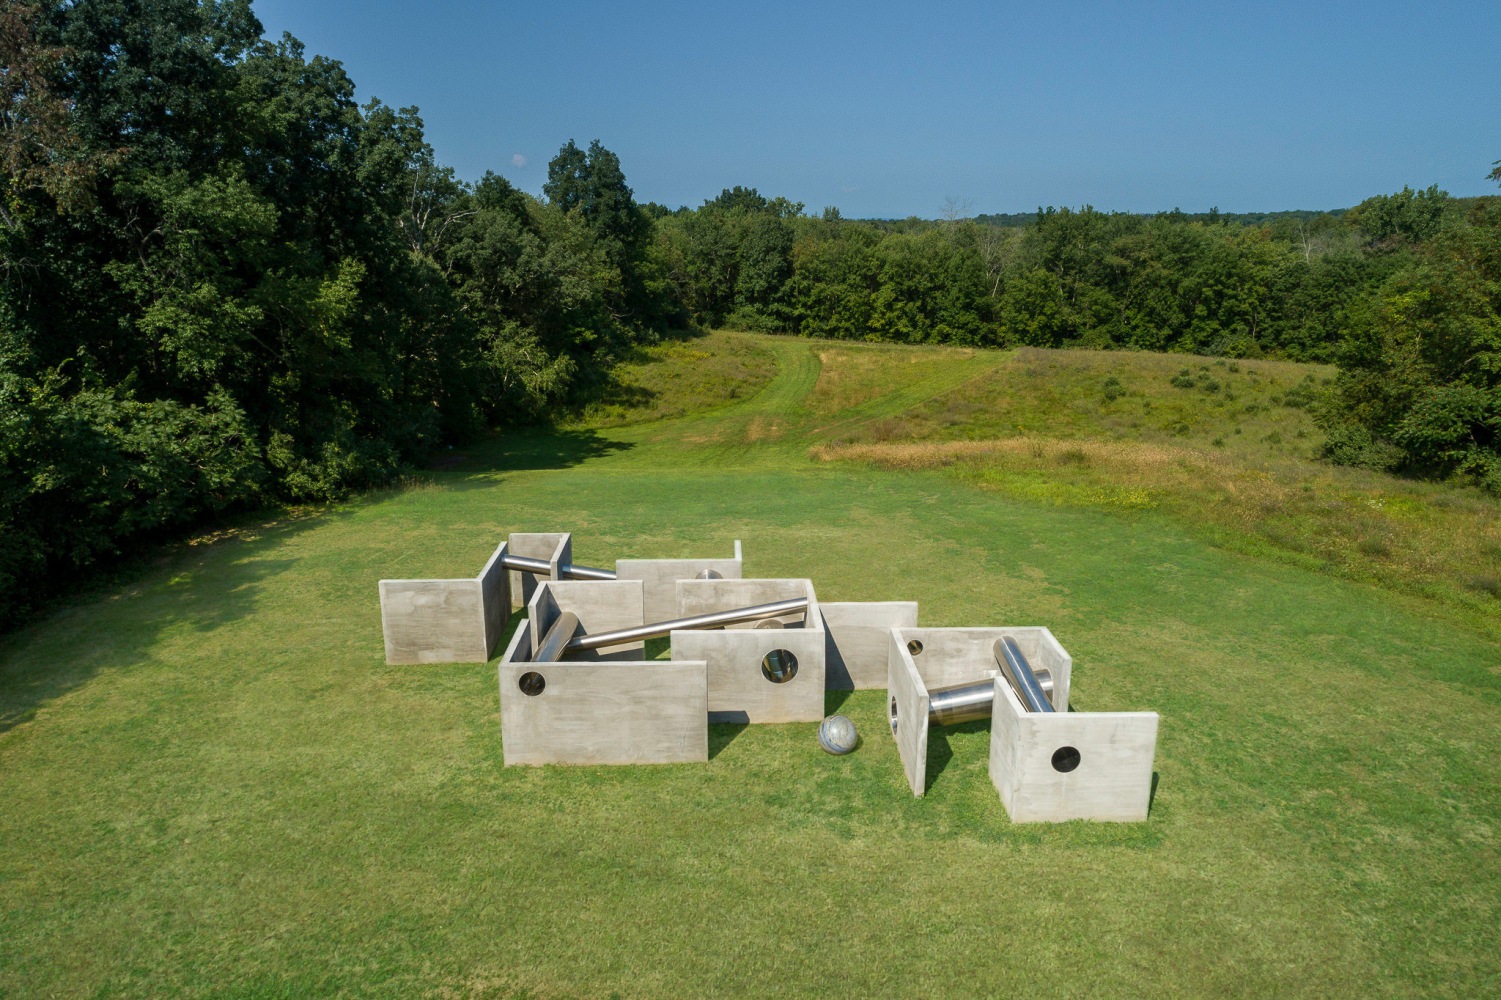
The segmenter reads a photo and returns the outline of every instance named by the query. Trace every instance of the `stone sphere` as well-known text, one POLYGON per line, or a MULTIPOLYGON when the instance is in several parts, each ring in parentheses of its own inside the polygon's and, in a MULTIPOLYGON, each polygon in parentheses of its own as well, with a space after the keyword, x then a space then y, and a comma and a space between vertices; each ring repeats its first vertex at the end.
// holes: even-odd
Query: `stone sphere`
POLYGON ((830 754, 839 755, 847 754, 854 750, 858 742, 858 736, 854 722, 842 715, 835 715, 824 719, 819 728, 819 741, 822 748, 830 754))

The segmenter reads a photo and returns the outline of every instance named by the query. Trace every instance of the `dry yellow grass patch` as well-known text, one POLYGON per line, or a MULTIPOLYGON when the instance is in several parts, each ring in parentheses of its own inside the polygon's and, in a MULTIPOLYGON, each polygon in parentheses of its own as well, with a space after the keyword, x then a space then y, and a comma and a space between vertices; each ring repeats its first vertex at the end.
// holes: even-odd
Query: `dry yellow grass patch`
POLYGON ((812 448, 811 455, 821 461, 856 461, 899 470, 950 469, 981 486, 1034 501, 1121 510, 1161 508, 1181 520, 1210 528, 1219 542, 1240 550, 1280 552, 1344 576, 1455 600, 1474 609, 1494 608, 1501 574, 1501 523, 1494 500, 1470 492, 1303 461, 1261 462, 1221 451, 1130 440, 1057 439, 1025 435, 981 440, 830 443, 812 448))
POLYGON ((755 443, 778 440, 785 434, 785 425, 780 421, 758 415, 752 419, 746 428, 744 438, 747 443, 755 443))
POLYGON ((1000 461, 1014 459, 1034 463, 1040 461, 1061 464, 1109 466, 1139 474, 1150 471, 1157 474, 1170 469, 1182 471, 1194 466, 1231 468, 1231 464, 1221 457, 1189 448, 1121 441, 1060 440, 1023 435, 1009 438, 979 440, 828 444, 813 448, 814 457, 824 460, 848 459, 871 462, 887 468, 916 469, 936 468, 985 459, 1000 461))
POLYGON ((1031 473, 1063 469, 1065 476, 1054 483, 1058 501, 1096 501, 1108 506, 1148 507, 1157 505, 1152 496, 1183 488, 1213 476, 1230 495, 1250 494, 1266 487, 1266 476, 1254 475, 1218 454, 1172 445, 1124 441, 1064 440, 1027 436, 969 441, 939 441, 827 444, 813 449, 814 457, 824 461, 841 460, 865 461, 885 468, 913 470, 963 466, 985 474, 1000 471, 1031 473), (1077 487, 1088 485, 1107 490, 1081 494, 1077 487))

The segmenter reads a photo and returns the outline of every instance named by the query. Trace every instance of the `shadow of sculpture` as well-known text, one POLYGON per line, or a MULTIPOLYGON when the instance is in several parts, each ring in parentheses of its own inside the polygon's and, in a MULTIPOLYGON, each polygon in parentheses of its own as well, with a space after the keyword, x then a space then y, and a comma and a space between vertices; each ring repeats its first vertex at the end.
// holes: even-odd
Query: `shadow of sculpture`
POLYGON ((949 736, 979 733, 988 733, 990 729, 990 719, 982 719, 946 727, 934 725, 929 728, 925 791, 930 790, 939 777, 955 757, 949 741, 949 736))

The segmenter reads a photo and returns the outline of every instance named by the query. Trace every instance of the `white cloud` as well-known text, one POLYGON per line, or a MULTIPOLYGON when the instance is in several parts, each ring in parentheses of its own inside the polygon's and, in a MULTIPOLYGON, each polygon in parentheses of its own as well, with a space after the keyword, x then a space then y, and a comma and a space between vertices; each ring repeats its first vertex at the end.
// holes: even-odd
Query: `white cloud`
POLYGON ((525 167, 528 159, 521 153, 514 153, 511 159, 513 165, 518 168, 525 167))

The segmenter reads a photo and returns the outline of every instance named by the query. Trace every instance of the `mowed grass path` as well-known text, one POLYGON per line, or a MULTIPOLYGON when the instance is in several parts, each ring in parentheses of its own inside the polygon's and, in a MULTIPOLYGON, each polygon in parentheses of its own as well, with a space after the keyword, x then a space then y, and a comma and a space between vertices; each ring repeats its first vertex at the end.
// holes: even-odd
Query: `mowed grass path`
POLYGON ((425 485, 180 550, 128 588, 82 601, 0 644, 0 995, 281 996, 1089 995, 1476 996, 1501 991, 1501 648, 1486 633, 1442 623, 1423 602, 1209 546, 1159 512, 1076 509, 1011 500, 938 473, 812 462, 808 444, 865 420, 884 420, 990 371, 1001 354, 885 348, 864 373, 823 371, 817 343, 757 338, 777 373, 756 397, 669 422, 498 439, 425 485), (829 698, 861 727, 864 745, 847 759, 821 753, 811 725, 713 727, 708 765, 641 768, 503 768, 493 666, 384 666, 375 583, 379 577, 471 574, 506 531, 572 528, 577 560, 724 553, 740 537, 752 575, 811 575, 824 599, 920 599, 923 624, 1048 624, 1075 656, 1075 708, 1161 711, 1156 800, 1148 823, 1012 826, 987 779, 988 725, 934 731, 928 796, 909 795, 876 691, 829 698))

